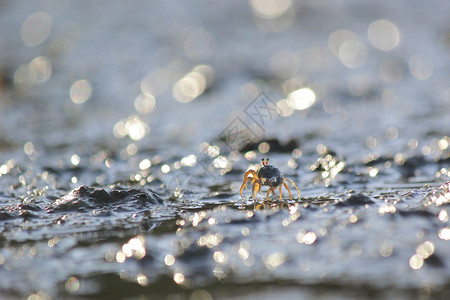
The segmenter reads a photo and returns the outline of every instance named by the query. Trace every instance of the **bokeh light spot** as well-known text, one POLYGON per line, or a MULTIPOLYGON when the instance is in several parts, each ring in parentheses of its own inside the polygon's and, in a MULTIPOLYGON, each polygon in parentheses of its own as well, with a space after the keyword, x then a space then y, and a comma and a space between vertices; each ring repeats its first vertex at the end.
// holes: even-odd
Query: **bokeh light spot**
POLYGON ((175 99, 179 102, 184 103, 190 102, 198 97, 203 94, 206 88, 210 86, 213 76, 213 71, 211 67, 204 65, 202 65, 195 68, 191 72, 187 74, 175 83, 173 87, 173 95, 175 99))
POLYGON ((149 129, 148 128, 147 124, 146 124, 140 120, 137 116, 133 117, 127 121, 126 126, 127 131, 130 138, 134 140, 139 140, 143 138, 147 133, 149 129))
POLYGON ((33 143, 30 141, 26 143, 25 142, 24 149, 25 154, 30 155, 34 154, 35 153, 35 149, 33 143))
POLYGON ((313 244, 316 241, 317 237, 316 233, 312 232, 305 232, 301 230, 297 233, 297 234, 296 238, 297 242, 302 243, 309 245, 313 244))
POLYGON ((287 12, 292 5, 292 0, 249 0, 249 2, 253 11, 258 17, 271 19, 279 17, 287 12))
POLYGON ((137 111, 142 114, 147 114, 151 112, 155 107, 156 102, 154 97, 150 94, 145 94, 141 93, 140 95, 136 97, 134 104, 136 111, 137 111))
POLYGON ((289 101, 286 99, 282 99, 278 101, 276 105, 277 111, 281 116, 286 117, 290 116, 294 113, 294 109, 289 105, 289 101))
POLYGON ((283 253, 277 252, 267 255, 263 255, 263 259, 264 263, 269 270, 272 270, 280 266, 286 261, 286 257, 283 253))
POLYGON ((442 209, 444 210, 441 210, 438 216, 439 220, 444 223, 448 221, 449 219, 449 215, 446 210, 442 209))
POLYGON ((79 281, 76 277, 72 276, 68 278, 65 285, 66 289, 69 293, 75 293, 79 290, 80 286, 80 282, 79 281))
POLYGON ((213 255, 213 259, 218 263, 222 264, 226 264, 228 260, 228 254, 226 252, 222 251, 215 251, 213 255))
POLYGON ((191 154, 187 156, 182 158, 181 160, 181 164, 182 166, 186 166, 191 167, 195 165, 197 161, 197 159, 196 155, 192 154, 191 154))
POLYGON ((50 78, 52 71, 52 67, 50 59, 44 56, 40 56, 32 60, 28 67, 28 75, 31 82, 31 83, 36 84, 41 84, 46 82, 50 78))
POLYGON ((416 254, 425 259, 429 258, 434 252, 435 250, 434 244, 432 242, 428 241, 425 242, 417 247, 416 254))
POLYGON ((270 148, 270 144, 266 142, 263 142, 259 144, 258 149, 260 153, 264 154, 268 152, 269 152, 270 148))
POLYGON ((165 265, 170 266, 174 265, 175 261, 175 257, 173 255, 169 254, 167 254, 164 259, 164 261, 165 265))
POLYGON ((290 107, 296 110, 304 110, 310 107, 315 103, 316 99, 316 95, 312 89, 308 88, 302 88, 297 90, 290 93, 287 98, 288 103, 290 107))
POLYGON ((367 50, 365 46, 354 32, 347 30, 342 29, 334 32, 329 36, 328 44, 330 52, 336 57, 346 66, 350 68, 355 68, 359 67, 366 61, 367 55, 367 50))
POLYGON ((420 80, 424 80, 428 79, 432 76, 433 72, 433 66, 432 62, 429 58, 424 56, 420 54, 416 54, 411 57, 409 61, 409 68, 412 75, 416 78, 420 80))
POLYGON ((128 135, 132 140, 140 140, 150 132, 150 127, 137 116, 135 115, 129 117, 129 118, 125 120, 121 120, 114 125, 113 129, 113 133, 115 137, 119 138, 123 138, 128 135))
POLYGON ((29 16, 24 22, 22 26, 21 33, 23 43, 27 46, 30 47, 38 46, 39 45, 46 40, 50 33, 52 26, 52 19, 48 13, 42 12, 38 12, 29 16))
POLYGON ((184 77, 177 82, 174 87, 174 97, 180 102, 189 102, 199 96, 202 88, 203 81, 201 77, 190 75, 188 73, 188 76, 184 77))
POLYGON ((391 50, 395 48, 399 45, 400 41, 400 33, 396 25, 390 21, 386 20, 377 20, 369 25, 368 32, 368 37, 370 41, 373 46, 380 50, 387 51, 391 50))
POLYGON ((445 227, 441 229, 440 230, 438 234, 439 238, 443 240, 450 240, 450 229, 449 227, 445 227))
POLYGON ((185 278, 183 274, 179 272, 178 272, 174 274, 173 279, 176 282, 174 283, 180 284, 184 283, 185 278))
POLYGON ((151 166, 152 165, 150 160, 148 159, 144 159, 139 163, 139 167, 142 171, 143 170, 150 168, 151 166))
POLYGON ((329 50, 335 57, 339 58, 340 47, 341 47, 344 42, 349 41, 356 41, 358 40, 358 36, 353 32, 348 30, 343 29, 333 32, 329 37, 328 44, 329 50))
POLYGON ((29 64, 24 64, 17 68, 14 74, 13 80, 15 85, 21 88, 28 88, 32 86, 32 83, 30 79, 29 72, 29 64))
POLYGON ((380 246, 379 251, 380 255, 384 257, 388 257, 392 255, 394 248, 390 243, 385 242, 380 246))
POLYGON ((422 257, 416 254, 410 258, 409 264, 411 268, 415 270, 419 269, 423 266, 424 260, 422 257))
POLYGON ((80 156, 76 154, 72 155, 70 160, 71 160, 72 165, 77 166, 79 165, 80 161, 80 156))
POLYGON ((165 164, 161 166, 161 171, 166 174, 170 172, 171 169, 169 165, 167 164, 165 164))
POLYGON ((90 83, 86 80, 82 79, 83 80, 79 80, 72 84, 72 85, 69 91, 71 100, 75 103, 77 104, 81 104, 88 100, 90 97, 92 92, 90 83))
POLYGON ((339 58, 344 65, 350 68, 356 68, 361 66, 365 62, 367 55, 367 51, 364 45, 358 40, 350 40, 344 42, 339 49, 339 58))
POLYGON ((146 253, 145 243, 145 239, 143 235, 139 235, 135 237, 130 239, 127 243, 123 244, 122 249, 123 254, 127 257, 134 257, 137 259, 141 259, 145 257, 146 253))
POLYGON ((136 278, 137 283, 142 286, 146 286, 148 283, 148 279, 146 275, 144 274, 139 274, 136 278))

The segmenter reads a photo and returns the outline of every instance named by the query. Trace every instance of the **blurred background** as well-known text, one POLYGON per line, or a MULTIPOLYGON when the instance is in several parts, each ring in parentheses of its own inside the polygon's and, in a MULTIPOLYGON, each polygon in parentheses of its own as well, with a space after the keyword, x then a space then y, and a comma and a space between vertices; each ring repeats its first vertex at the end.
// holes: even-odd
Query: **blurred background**
MULTIPOLYGON (((167 278, 179 285, 198 264, 184 265, 186 273, 170 269, 179 254, 167 254, 182 234, 175 234, 174 224, 199 223, 185 211, 237 204, 242 175, 249 167, 256 168, 264 156, 298 184, 306 200, 317 203, 346 199, 350 190, 368 193, 381 202, 406 200, 411 195, 414 209, 437 199, 426 196, 431 190, 411 191, 425 186, 436 189, 449 178, 450 104, 450 3, 443 1, 270 0, 228 1, 95 1, 41 0, 33 1, 0 1, 0 243, 0 267, 5 269, 0 287, 12 289, 11 295, 30 295, 44 286, 42 298, 81 293, 104 296, 103 282, 120 285, 132 281, 139 287, 167 278), (167 201, 166 208, 150 218, 139 205, 127 211, 98 216, 98 211, 110 210, 96 203, 84 212, 72 207, 72 219, 64 210, 48 213, 50 203, 82 185, 104 188, 114 185, 152 188, 167 201), (141 242, 144 237, 162 244, 151 257, 169 257, 163 266, 152 267, 153 276, 123 261, 128 241, 141 242), (40 281, 23 267, 22 256, 29 258, 31 267, 50 276, 40 281), (53 237, 63 240, 69 236, 85 244, 73 246, 69 241, 59 251, 53 237), (133 241, 135 235, 156 227, 167 236, 163 238, 147 233, 133 241), (82 270, 77 267, 81 260, 79 253, 95 259, 82 270), (98 274, 96 289, 79 283, 98 274), (72 259, 64 271, 55 266, 66 260, 64 252, 72 259), (244 132, 238 148, 233 133, 244 132), (111 225, 119 233, 118 241, 111 238, 111 225), (42 243, 48 256, 37 257, 42 243), (145 231, 130 216, 146 223, 145 231), (394 194, 385 198, 386 189, 396 189, 394 194), (61 219, 72 227, 59 228, 61 219), (119 279, 110 280, 109 274, 121 274, 119 279), (28 282, 27 288, 17 282, 28 282)), ((303 267, 296 272, 274 270, 291 259, 297 262, 296 247, 264 254, 274 239, 265 229, 251 243, 257 253, 245 254, 249 247, 240 246, 240 257, 262 257, 263 263, 226 271, 232 284, 244 278, 256 278, 253 284, 279 278, 320 285, 329 265, 331 277, 368 282, 385 283, 387 274, 397 271, 398 279, 413 269, 419 269, 439 244, 449 240, 448 215, 435 210, 428 216, 440 224, 424 230, 414 218, 397 233, 398 222, 379 216, 396 211, 391 206, 374 210, 375 227, 360 226, 362 253, 381 253, 382 258, 394 255, 406 264, 388 267, 370 259, 303 267), (414 249, 428 240, 432 241, 433 251, 421 257, 414 249), (395 244, 395 234, 413 233, 401 244, 395 244), (371 266, 375 275, 364 273, 359 265, 371 266), (375 230, 371 239, 362 233, 369 227, 375 230), (392 240, 379 240, 374 236, 390 236, 392 240), (425 232, 433 232, 434 241, 425 232)), ((441 269, 426 269, 427 284, 415 277, 388 282, 401 289, 411 288, 411 295, 430 282, 446 285, 449 275, 441 269)), ((307 252, 304 259, 330 258, 326 250, 337 244, 318 227, 310 227, 314 241, 323 237, 322 252, 307 252)), ((205 212, 218 220, 239 219, 239 211, 205 212)), ((214 263, 226 263, 231 252, 214 253, 214 263)), ((338 211, 334 225, 351 222, 338 211)), ((221 236, 238 237, 227 227, 221 227, 221 236)), ((340 262, 349 251, 329 255, 340 262)), ((282 222, 267 223, 263 217, 257 222, 277 228, 282 222)), ((301 226, 295 244, 305 244, 301 226)), ((438 257, 443 266, 450 257, 442 251, 438 257)), ((353 245, 342 229, 337 237, 353 245)), ((304 215, 317 217, 313 211, 301 207, 304 215)), ((439 205, 449 202, 450 196, 444 193, 439 205)), ((191 299, 211 299, 200 293, 191 299)), ((142 290, 125 285, 138 295, 142 290)), ((304 297, 316 295, 313 287, 304 297)), ((275 291, 289 293, 275 285, 275 291)))
POLYGON ((214 139, 263 90, 277 106, 281 116, 264 128, 264 136, 286 141, 292 139, 309 141, 312 134, 355 156, 363 149, 384 146, 398 152, 402 147, 421 148, 432 138, 441 138, 448 133, 449 88, 450 30, 446 5, 439 1, 424 2, 418 1, 383 2, 337 1, 256 1, 233 1, 212 5, 200 1, 160 3, 136 1, 129 5, 105 2, 35 1, 26 4, 3 1, 1 5, 0 65, 1 75, 1 131, 2 149, 31 142, 35 151, 64 146, 97 145, 120 148, 132 143, 139 147, 177 146, 182 145, 196 150, 200 143, 214 139))

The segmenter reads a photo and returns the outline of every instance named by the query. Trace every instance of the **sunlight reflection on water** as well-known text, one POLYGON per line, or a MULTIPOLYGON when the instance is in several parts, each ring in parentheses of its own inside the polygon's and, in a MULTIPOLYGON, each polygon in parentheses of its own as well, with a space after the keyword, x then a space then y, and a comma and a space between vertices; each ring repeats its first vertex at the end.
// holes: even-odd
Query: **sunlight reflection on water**
POLYGON ((267 299, 277 292, 287 298, 291 288, 308 298, 373 297, 395 298, 406 291, 414 295, 426 288, 428 295, 438 295, 449 283, 447 243, 450 239, 449 216, 449 112, 450 90, 446 66, 450 58, 450 42, 445 5, 432 2, 410 4, 382 1, 375 4, 338 1, 251 0, 244 2, 218 2, 209 7, 200 2, 145 2, 129 5, 124 2, 96 3, 45 1, 24 6, 14 2, 2 4, 0 15, 0 136, 0 289, 10 295, 31 299, 79 297, 96 298, 164 295, 182 299, 225 298, 234 291, 257 298, 262 292, 267 299), (245 170, 259 170, 261 158, 270 158, 270 162, 301 187, 300 200, 251 199, 251 191, 239 192, 245 170))

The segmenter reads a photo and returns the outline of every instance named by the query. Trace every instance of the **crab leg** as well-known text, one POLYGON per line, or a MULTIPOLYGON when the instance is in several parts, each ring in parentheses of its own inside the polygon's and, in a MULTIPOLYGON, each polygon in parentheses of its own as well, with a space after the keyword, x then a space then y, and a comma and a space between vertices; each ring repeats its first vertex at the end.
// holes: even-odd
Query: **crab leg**
MULTIPOLYGON (((256 180, 254 178, 250 177, 249 176, 246 180, 250 181, 253 185, 254 184, 256 180)), ((247 189, 248 189, 246 184, 245 187, 247 189)))
POLYGON ((246 186, 247 181, 252 181, 250 182, 254 183, 255 179, 251 177, 247 177, 244 181, 242 185, 241 184, 240 193, 242 199, 243 197, 242 193, 244 188, 248 188, 246 186))
POLYGON ((282 179, 285 180, 291 183, 296 189, 297 190, 299 199, 300 199, 300 193, 299 189, 295 183, 291 180, 287 178, 282 179))
POLYGON ((242 192, 245 186, 246 189, 246 184, 249 179, 254 185, 256 180, 257 181, 258 180, 258 176, 256 172, 253 170, 249 170, 244 174, 243 179, 244 181, 242 185, 241 184, 240 193, 242 200, 243 198, 242 192), (250 173, 253 177, 249 177, 250 173))
POLYGON ((256 171, 252 170, 247 170, 249 171, 246 171, 243 177, 243 181, 244 180, 251 174, 253 178, 258 179, 259 179, 258 175, 257 175, 256 171))
MULTIPOLYGON (((289 194, 290 199, 292 200, 292 196, 290 190, 288 186, 285 182, 282 182, 283 186, 285 187, 289 194)), ((281 193, 281 184, 280 186, 280 195, 281 193)))
POLYGON ((252 192, 252 196, 255 201, 256 198, 256 194, 257 196, 258 191, 260 191, 260 186, 259 182, 255 180, 257 182, 254 182, 252 192))
POLYGON ((274 196, 276 200, 277 197, 273 188, 274 187, 269 187, 269 189, 267 193, 266 200, 270 199, 269 198, 270 193, 271 191, 274 196))

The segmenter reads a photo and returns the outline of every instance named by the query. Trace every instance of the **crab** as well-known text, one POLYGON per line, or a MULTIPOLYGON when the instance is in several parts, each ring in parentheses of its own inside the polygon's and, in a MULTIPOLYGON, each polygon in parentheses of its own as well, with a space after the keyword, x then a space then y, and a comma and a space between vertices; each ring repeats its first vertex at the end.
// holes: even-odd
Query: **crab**
POLYGON ((253 184, 252 191, 252 196, 255 200, 258 192, 262 195, 261 190, 262 185, 270 187, 267 193, 266 200, 269 198, 270 192, 277 198, 275 189, 279 186, 279 194, 280 202, 282 199, 282 186, 284 186, 289 193, 289 197, 292 201, 292 196, 289 188, 286 182, 291 183, 296 189, 298 193, 298 197, 300 198, 300 193, 299 189, 295 183, 291 180, 284 177, 280 169, 272 165, 269 165, 269 159, 262 158, 262 166, 257 172, 254 170, 249 170, 244 174, 243 179, 243 183, 240 189, 240 194, 243 200, 244 198, 242 194, 243 190, 249 180, 253 184))

